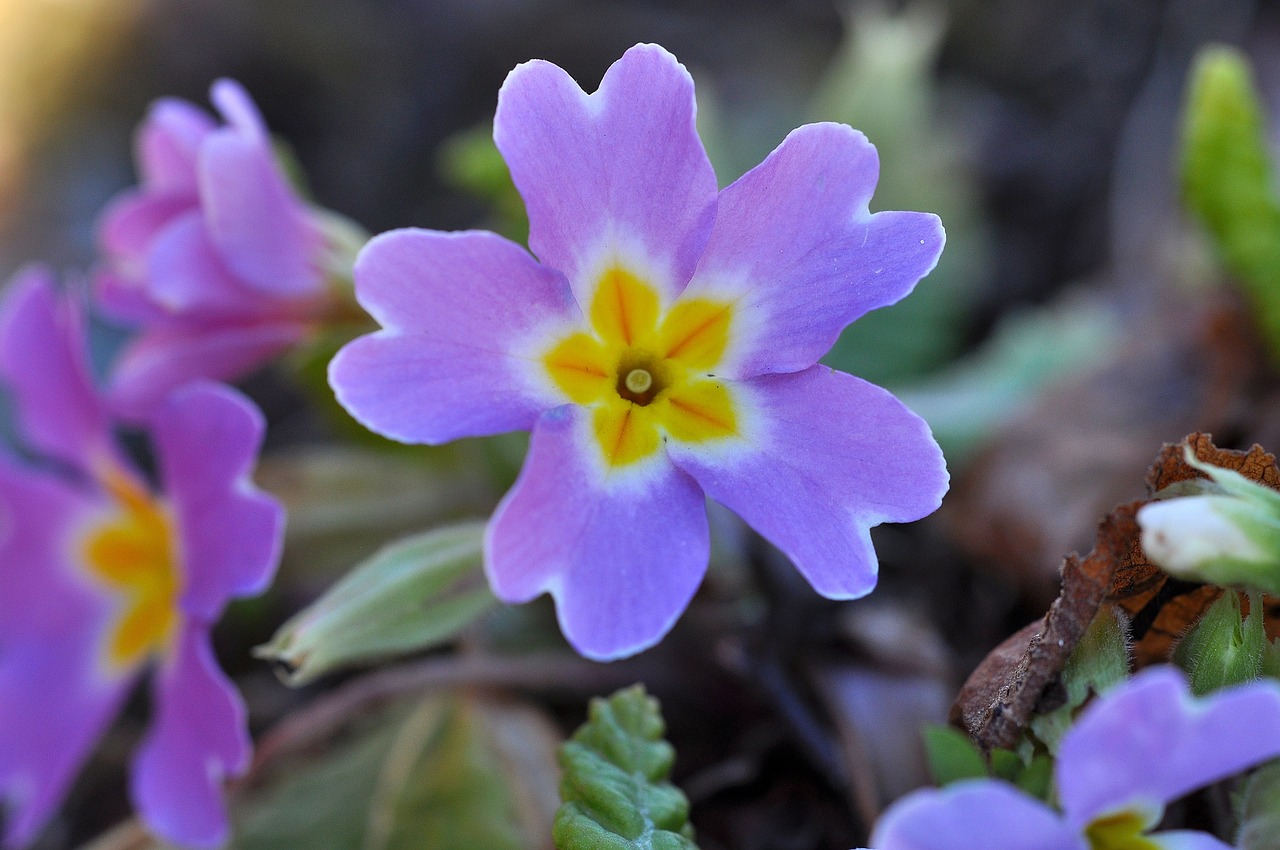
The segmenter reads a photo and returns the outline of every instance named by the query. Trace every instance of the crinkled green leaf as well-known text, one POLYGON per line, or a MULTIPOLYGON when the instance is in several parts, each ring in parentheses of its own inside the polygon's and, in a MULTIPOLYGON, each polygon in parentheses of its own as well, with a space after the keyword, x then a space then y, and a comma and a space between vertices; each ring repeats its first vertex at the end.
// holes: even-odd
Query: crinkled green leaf
POLYGON ((1201 50, 1191 74, 1183 122, 1182 155, 1182 177, 1186 203, 1204 223, 1216 250, 1231 273, 1240 281, 1249 295, 1273 354, 1280 357, 1280 207, 1275 192, 1264 117, 1247 59, 1236 49, 1223 45, 1212 45, 1201 50))
POLYGON ((1240 850, 1277 850, 1280 846, 1280 761, 1273 761, 1252 774, 1236 801, 1237 820, 1240 825, 1235 845, 1240 850))
POLYGON ((393 543, 354 569, 314 603, 285 623, 269 643, 255 650, 255 655, 285 664, 290 670, 287 680, 292 685, 302 685, 340 667, 427 649, 446 641, 496 603, 482 573, 483 522, 473 521, 431 530, 393 543))
POLYGON ((665 727, 657 701, 637 685, 591 703, 588 720, 560 750, 563 772, 560 788, 563 803, 556 815, 553 836, 558 850, 696 850, 688 817, 688 801, 680 790, 667 781, 676 753, 663 738, 665 727))
POLYGON ((336 746, 276 768, 264 787, 240 798, 235 808, 236 835, 229 850, 528 850, 542 846, 535 837, 549 832, 554 806, 555 731, 543 717, 529 709, 473 698, 433 698, 394 706, 371 719, 336 746))
POLYGON ((1104 606, 1095 617, 1068 659, 1060 675, 1060 683, 1067 694, 1065 702, 1053 711, 1037 715, 1031 719, 1031 730, 1051 753, 1056 755, 1062 738, 1074 722, 1076 713, 1092 694, 1104 693, 1127 678, 1129 673, 1128 624, 1124 614, 1112 606, 1104 606))
POLYGON ((1262 674, 1264 654, 1268 645, 1264 628, 1260 595, 1251 595, 1251 613, 1243 619, 1239 592, 1227 591, 1206 611, 1175 649, 1174 660, 1187 671, 1192 692, 1201 695, 1256 679, 1262 674))
POLYGON ((988 777, 988 766, 972 739, 966 734, 950 726, 930 725, 923 728, 922 733, 928 764, 935 784, 942 786, 967 779, 988 777))

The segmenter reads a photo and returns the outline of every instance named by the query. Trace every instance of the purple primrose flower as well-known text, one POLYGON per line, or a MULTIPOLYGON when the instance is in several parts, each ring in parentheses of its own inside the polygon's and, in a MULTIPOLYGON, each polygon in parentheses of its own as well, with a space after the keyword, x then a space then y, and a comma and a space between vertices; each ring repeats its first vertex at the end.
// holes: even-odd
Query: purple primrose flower
POLYGON ((141 417, 170 390, 193 378, 236 379, 303 338, 330 306, 331 297, 323 268, 327 249, 319 212, 307 206, 290 186, 274 156, 263 120, 242 86, 226 78, 213 84, 211 98, 227 123, 219 126, 206 112, 183 100, 161 99, 154 104, 136 136, 136 158, 142 186, 123 193, 108 206, 100 223, 99 242, 108 262, 97 283, 98 303, 110 317, 141 329, 114 367, 110 392, 118 412, 134 420, 141 417))
POLYGON ((204 381, 187 386, 156 407, 148 423, 163 489, 155 493, 115 447, 107 408, 88 375, 81 317, 71 300, 58 300, 48 274, 30 270, 14 281, 0 311, 0 376, 12 396, 20 437, 43 462, 35 466, 0 454, 0 801, 8 805, 1 844, 12 848, 30 842, 61 800, 84 759, 147 667, 152 669, 151 724, 133 763, 131 792, 139 813, 156 833, 180 845, 215 846, 229 834, 221 788, 223 778, 246 770, 251 750, 243 704, 213 656, 209 632, 229 598, 260 593, 270 581, 280 553, 284 518, 279 504, 253 487, 249 477, 264 429, 260 413, 236 391, 204 381))
POLYGON ((890 807, 880 821, 870 843, 879 850, 1089 850, 1230 850, 1230 846, 1203 832, 1182 830, 1148 834, 1160 821, 1166 802, 1280 755, 1280 685, 1264 680, 1196 699, 1191 696, 1180 672, 1168 667, 1147 669, 1090 705, 1063 739, 1055 771, 1061 814, 1006 783, 994 780, 972 780, 909 794, 890 807))
POLYGON ((817 364, 845 326, 868 311, 900 300, 934 267, 945 237, 936 215, 868 210, 879 168, 875 150, 860 133, 840 124, 813 124, 796 129, 764 162, 722 192, 694 127, 693 80, 662 47, 640 44, 613 65, 590 96, 556 65, 537 60, 517 67, 501 87, 494 136, 528 208, 532 253, 491 233, 399 230, 376 237, 357 258, 356 297, 383 328, 346 346, 331 363, 330 380, 340 402, 368 428, 404 442, 439 443, 463 437, 532 428, 531 448, 522 473, 489 524, 485 564, 493 590, 509 603, 552 594, 566 638, 585 656, 609 660, 656 644, 688 605, 708 565, 709 541, 704 495, 733 510, 787 554, 820 594, 853 599, 873 590, 877 568, 868 528, 885 521, 913 521, 937 509, 949 477, 927 425, 883 389, 817 364))

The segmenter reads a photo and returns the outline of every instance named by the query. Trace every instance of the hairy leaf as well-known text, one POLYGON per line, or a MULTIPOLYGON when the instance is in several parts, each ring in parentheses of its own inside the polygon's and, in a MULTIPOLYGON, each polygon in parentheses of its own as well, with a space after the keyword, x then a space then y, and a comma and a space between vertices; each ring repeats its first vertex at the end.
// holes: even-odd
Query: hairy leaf
POLYGON ((395 542, 352 570, 321 598, 285 623, 269 643, 257 648, 254 654, 288 666, 287 682, 299 686, 344 666, 422 650, 445 642, 496 603, 481 573, 484 523, 476 521, 443 527, 395 542))
POLYGON ((1277 850, 1277 838, 1280 834, 1280 761, 1274 761, 1252 774, 1237 800, 1237 819, 1240 825, 1235 846, 1243 850, 1277 850))

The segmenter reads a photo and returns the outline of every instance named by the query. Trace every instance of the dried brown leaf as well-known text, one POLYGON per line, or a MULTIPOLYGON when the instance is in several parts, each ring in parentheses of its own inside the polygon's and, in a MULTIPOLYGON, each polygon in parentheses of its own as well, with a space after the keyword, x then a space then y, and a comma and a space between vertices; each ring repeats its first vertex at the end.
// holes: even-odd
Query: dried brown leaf
MULTIPOLYGON (((1221 588, 1176 581, 1145 559, 1135 515, 1146 499, 1117 506, 1098 526, 1094 548, 1083 559, 1073 554, 1062 562, 1060 593, 1043 619, 1026 627, 997 647, 972 673, 952 707, 951 722, 965 729, 985 749, 1013 746, 1033 714, 1051 708, 1058 677, 1068 657, 1103 604, 1117 604, 1130 618, 1136 667, 1167 661, 1176 641, 1221 593, 1221 588)), ((1207 434, 1193 433, 1178 444, 1165 444, 1148 473, 1146 482, 1151 493, 1203 475, 1186 462, 1183 446, 1191 446, 1199 459, 1235 470, 1260 483, 1280 488, 1280 473, 1273 455, 1256 446, 1244 452, 1216 448, 1207 434)))

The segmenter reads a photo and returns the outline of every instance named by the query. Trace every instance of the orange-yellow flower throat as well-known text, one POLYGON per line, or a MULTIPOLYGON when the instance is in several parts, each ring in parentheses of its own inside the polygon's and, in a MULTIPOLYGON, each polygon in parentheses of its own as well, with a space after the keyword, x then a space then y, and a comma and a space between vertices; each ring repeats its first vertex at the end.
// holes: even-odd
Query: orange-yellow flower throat
POLYGON ((734 437, 739 431, 738 405, 729 388, 711 373, 726 353, 730 339, 732 304, 702 297, 678 301, 663 313, 656 289, 624 269, 613 266, 600 277, 588 311, 590 331, 576 331, 562 338, 541 357, 552 382, 574 402, 592 410, 592 429, 607 466, 623 467, 651 457, 659 450, 663 437, 690 443, 702 443, 734 437))

